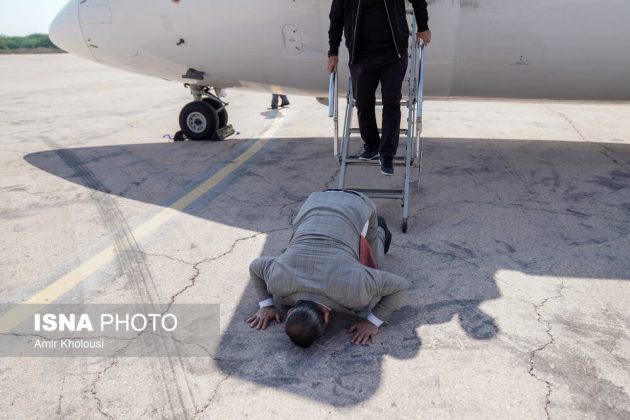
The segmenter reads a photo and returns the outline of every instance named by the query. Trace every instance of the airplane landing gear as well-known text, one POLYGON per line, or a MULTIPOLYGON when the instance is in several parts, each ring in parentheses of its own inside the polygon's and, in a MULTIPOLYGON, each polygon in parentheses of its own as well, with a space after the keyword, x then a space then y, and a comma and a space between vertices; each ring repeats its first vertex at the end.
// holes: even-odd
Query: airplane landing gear
POLYGON ((192 140, 207 140, 211 139, 219 127, 219 116, 215 109, 208 103, 203 101, 199 102, 192 102, 186 105, 181 111, 179 121, 181 130, 185 136, 192 140))
POLYGON ((208 87, 196 85, 186 85, 191 91, 194 101, 186 105, 180 113, 179 122, 182 134, 187 138, 193 140, 212 140, 216 141, 223 140, 234 133, 234 129, 228 123, 228 114, 226 109, 227 103, 223 102, 220 98, 211 93, 208 87))
POLYGON ((217 112, 219 120, 219 129, 226 127, 228 124, 228 113, 226 108, 226 104, 217 97, 215 96, 210 96, 203 98, 203 102, 204 102, 212 106, 215 111, 217 112))

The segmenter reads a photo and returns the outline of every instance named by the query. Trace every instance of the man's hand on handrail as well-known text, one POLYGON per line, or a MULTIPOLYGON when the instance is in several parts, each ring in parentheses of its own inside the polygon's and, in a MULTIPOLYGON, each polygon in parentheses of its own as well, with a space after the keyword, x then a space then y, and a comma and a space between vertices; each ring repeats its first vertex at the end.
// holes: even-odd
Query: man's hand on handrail
POLYGON ((419 42, 420 39, 422 39, 425 45, 426 45, 430 44, 432 36, 432 34, 430 30, 429 30, 422 32, 418 32, 416 36, 416 43, 419 42))
POLYGON ((331 73, 337 70, 338 62, 339 61, 338 56, 330 56, 328 59, 328 63, 327 68, 329 73, 331 73))

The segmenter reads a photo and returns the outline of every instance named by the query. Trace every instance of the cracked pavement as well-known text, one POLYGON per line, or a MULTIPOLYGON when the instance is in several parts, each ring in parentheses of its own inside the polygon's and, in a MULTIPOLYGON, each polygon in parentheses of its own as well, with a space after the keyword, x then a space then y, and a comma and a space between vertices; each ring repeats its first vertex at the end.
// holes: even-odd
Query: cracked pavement
MULTIPOLYGON (((404 236, 396 229, 402 214, 399 202, 377 202, 395 234, 384 268, 410 279, 412 286, 401 308, 381 330, 376 346, 352 347, 344 331, 351 319, 336 315, 326 336, 306 352, 291 345, 278 324, 263 332, 252 331, 244 322, 257 306, 248 281, 248 262, 261 255, 279 255, 291 235, 290 223, 309 192, 335 187, 339 172, 332 155, 332 125, 325 108, 310 98, 291 97, 291 108, 272 113, 266 111, 270 95, 230 91, 230 121, 239 133, 227 141, 171 143, 161 137, 177 130, 177 114, 190 97, 182 86, 124 73, 64 55, 50 57, 0 56, 0 67, 7 71, 0 83, 1 168, 0 291, 3 303, 21 303, 107 246, 115 244, 116 258, 61 297, 59 303, 220 303, 220 340, 204 349, 207 358, 0 358, 2 418, 285 418, 299 413, 306 418, 404 418, 629 419, 630 413, 630 196, 630 104, 433 99, 426 102, 424 157, 420 188, 412 193, 410 231, 404 236), (234 160, 279 118, 282 125, 258 154, 207 193, 141 240, 134 237, 134 229, 234 160), (18 102, 14 99, 17 86, 29 86, 18 102)), ((368 169, 350 171, 347 185, 381 187, 391 181, 368 169)))

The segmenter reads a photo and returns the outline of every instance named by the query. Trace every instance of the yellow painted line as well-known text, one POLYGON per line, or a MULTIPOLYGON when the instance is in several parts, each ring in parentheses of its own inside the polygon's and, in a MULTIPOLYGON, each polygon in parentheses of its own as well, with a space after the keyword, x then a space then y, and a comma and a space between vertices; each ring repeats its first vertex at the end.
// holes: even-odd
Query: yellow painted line
MULTIPOLYGON (((8 333, 46 305, 53 302, 109 263, 116 258, 116 252, 115 245, 110 245, 79 266, 28 299, 23 303, 28 305, 17 306, 0 318, 0 333, 8 333)), ((272 124, 260 137, 258 141, 239 156, 190 192, 133 230, 132 234, 136 241, 140 241, 158 229, 181 211, 203 196, 259 152, 275 134, 282 123, 282 119, 276 119, 272 124)))

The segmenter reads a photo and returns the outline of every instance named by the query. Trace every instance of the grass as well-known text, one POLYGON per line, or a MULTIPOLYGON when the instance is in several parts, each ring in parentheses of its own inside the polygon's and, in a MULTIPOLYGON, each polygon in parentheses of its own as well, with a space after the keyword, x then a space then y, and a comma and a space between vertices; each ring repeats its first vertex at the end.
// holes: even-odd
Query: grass
POLYGON ((27 50, 43 49, 58 50, 56 46, 52 43, 47 34, 34 34, 20 37, 0 35, 0 52, 8 53, 13 52, 21 52, 27 50))

